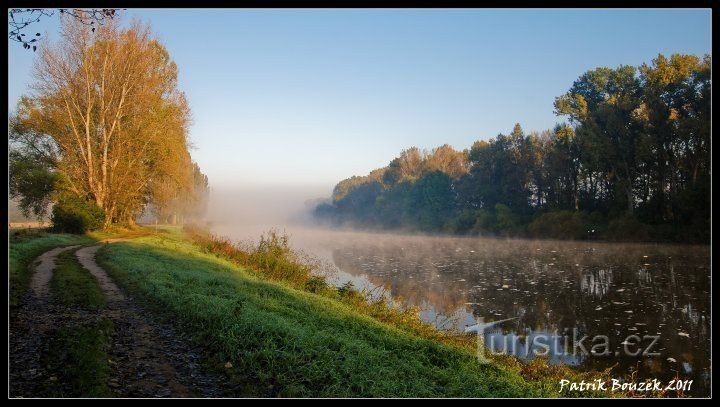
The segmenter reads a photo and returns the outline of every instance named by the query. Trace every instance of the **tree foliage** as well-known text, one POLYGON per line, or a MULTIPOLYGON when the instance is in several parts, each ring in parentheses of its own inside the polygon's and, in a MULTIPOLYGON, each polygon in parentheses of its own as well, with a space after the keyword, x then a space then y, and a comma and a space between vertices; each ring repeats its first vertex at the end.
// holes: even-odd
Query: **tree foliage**
POLYGON ((37 44, 42 38, 41 32, 28 32, 30 28, 34 26, 43 19, 52 17, 57 13, 74 19, 78 22, 87 26, 90 32, 94 32, 98 27, 115 18, 119 9, 66 9, 62 8, 58 9, 33 8, 21 9, 13 8, 15 9, 8 9, 8 21, 9 31, 8 38, 23 45, 23 49, 37 51, 37 44), (33 33, 28 37, 27 33, 33 33))
POLYGON ((597 68, 582 74, 565 94, 555 99, 555 113, 570 120, 550 130, 526 134, 518 123, 510 133, 475 142, 469 150, 459 152, 445 145, 426 153, 414 147, 404 151, 387 165, 364 177, 355 176, 340 182, 335 190, 333 204, 318 208, 317 215, 341 223, 352 223, 367 226, 461 233, 564 238, 578 239, 604 237, 620 239, 703 241, 709 240, 710 198, 710 57, 675 54, 668 58, 660 54, 653 62, 639 67, 597 68))
POLYGON ((53 207, 51 219, 54 231, 60 233, 68 233, 81 234, 91 230, 95 230, 101 228, 105 221, 105 214, 102 209, 92 202, 70 194, 66 194, 61 196, 58 201, 53 207))
MULTIPOLYGON (((149 204, 165 215, 172 213, 193 214, 197 195, 207 186, 207 180, 190 158, 187 135, 191 114, 184 94, 177 89, 177 67, 164 47, 152 36, 148 26, 134 21, 128 28, 121 28, 117 19, 107 21, 93 32, 88 32, 83 22, 74 17, 62 17, 62 40, 56 44, 42 44, 34 71, 33 93, 22 98, 12 122, 16 130, 11 137, 11 147, 18 155, 35 162, 35 166, 42 164, 63 182, 55 183, 56 197, 69 195, 91 202, 105 213, 104 226, 114 223, 131 223, 149 204)), ((20 179, 31 172, 11 171, 11 178, 20 179)), ((15 188, 19 195, 32 200, 27 191, 15 188)))

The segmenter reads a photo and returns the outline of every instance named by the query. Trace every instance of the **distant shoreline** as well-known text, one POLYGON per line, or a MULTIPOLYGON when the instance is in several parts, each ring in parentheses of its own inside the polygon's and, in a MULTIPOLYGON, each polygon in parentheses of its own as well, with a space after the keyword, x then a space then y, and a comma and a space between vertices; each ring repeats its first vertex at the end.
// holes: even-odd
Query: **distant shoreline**
POLYGON ((46 228, 50 226, 50 222, 40 222, 37 221, 33 222, 9 222, 9 229, 13 230, 20 229, 33 229, 46 228))

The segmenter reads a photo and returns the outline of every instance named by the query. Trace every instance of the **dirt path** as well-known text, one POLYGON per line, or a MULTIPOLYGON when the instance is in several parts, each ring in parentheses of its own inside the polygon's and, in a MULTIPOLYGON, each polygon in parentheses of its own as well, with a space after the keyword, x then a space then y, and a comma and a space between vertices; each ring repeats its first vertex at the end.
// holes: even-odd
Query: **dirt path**
POLYGON ((45 340, 46 332, 55 326, 54 312, 50 311, 51 305, 48 298, 49 285, 55 265, 55 258, 63 252, 79 246, 71 246, 52 249, 37 258, 34 262, 34 272, 31 279, 30 288, 24 296, 21 302, 21 307, 10 315, 9 338, 9 390, 10 396, 20 396, 25 397, 44 394, 43 390, 42 377, 50 378, 40 361, 44 348, 48 344, 45 340))
POLYGON ((69 326, 81 325, 104 320, 111 320, 114 328, 108 353, 110 370, 107 386, 120 397, 220 397, 228 394, 223 377, 208 371, 201 366, 201 352, 195 348, 173 327, 155 317, 133 298, 124 294, 105 271, 95 262, 95 256, 102 244, 78 249, 76 255, 81 265, 96 278, 107 300, 107 308, 97 311, 89 311, 60 305, 54 302, 48 292, 57 254, 80 247, 76 246, 50 250, 38 258, 30 289, 24 298, 21 307, 10 319, 10 397, 51 397, 59 393, 74 397, 70 383, 57 383, 62 374, 45 365, 43 356, 48 352, 48 341, 53 329, 69 326))
POLYGON ((125 300, 125 297, 117 286, 103 269, 98 266, 95 260, 96 253, 103 245, 94 245, 96 246, 85 247, 76 251, 76 255, 81 265, 93 275, 97 280, 103 293, 110 306, 125 300))
POLYGON ((74 246, 61 247, 50 250, 38 257, 35 261, 36 265, 35 270, 30 283, 30 287, 33 292, 35 297, 40 300, 46 299, 49 292, 49 285, 55 266, 55 260, 57 256, 63 252, 80 247, 78 244, 74 246))

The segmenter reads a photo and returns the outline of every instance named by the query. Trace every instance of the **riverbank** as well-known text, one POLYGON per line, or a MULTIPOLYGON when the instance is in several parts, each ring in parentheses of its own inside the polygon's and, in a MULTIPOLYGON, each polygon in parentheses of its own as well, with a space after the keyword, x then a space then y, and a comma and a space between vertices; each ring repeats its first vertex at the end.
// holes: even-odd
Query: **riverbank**
MULTIPOLYGON (((586 377, 566 368, 550 368, 541 361, 525 364, 510 358, 494 360, 485 364, 477 363, 475 337, 453 337, 422 325, 412 311, 391 310, 386 304, 365 304, 350 287, 334 289, 314 277, 303 281, 298 272, 290 276, 278 272, 287 268, 275 242, 243 258, 229 247, 208 244, 210 237, 197 233, 187 234, 174 227, 157 233, 148 229, 133 232, 133 240, 105 245, 98 252, 97 261, 132 299, 178 331, 180 336, 203 350, 203 366, 223 376, 223 395, 269 397, 528 397, 589 396, 585 393, 564 391, 560 393, 559 380, 586 377)), ((10 245, 19 255, 11 256, 11 264, 18 270, 28 267, 32 259, 30 247, 49 247, 51 240, 60 245, 90 243, 100 236, 75 237, 41 234, 36 236, 12 237, 10 245)), ((62 357, 65 362, 74 355, 112 355, 111 333, 96 340, 77 344, 93 348, 93 352, 70 352, 62 357)), ((104 372, 109 361, 98 357, 88 361, 80 360, 75 371, 79 375, 85 364, 104 372)), ((83 336, 61 333, 63 343, 83 336)), ((64 280, 82 281, 75 271, 64 280)), ((11 285, 11 291, 21 291, 22 284, 11 285)), ((50 284, 53 291, 63 284, 50 284)), ((82 284, 92 292, 92 284, 82 284)))

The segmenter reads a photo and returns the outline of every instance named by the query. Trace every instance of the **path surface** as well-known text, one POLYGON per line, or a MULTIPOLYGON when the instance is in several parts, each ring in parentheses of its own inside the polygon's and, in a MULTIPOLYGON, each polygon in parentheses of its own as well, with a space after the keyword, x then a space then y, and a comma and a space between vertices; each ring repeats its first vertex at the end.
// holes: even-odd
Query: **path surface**
POLYGON ((96 264, 95 257, 97 252, 103 245, 94 245, 96 246, 85 247, 76 251, 76 255, 81 265, 93 275, 97 280, 104 295, 110 305, 114 305, 125 300, 125 297, 117 286, 103 269, 96 264))
POLYGON ((102 320, 111 320, 114 328, 108 352, 110 371, 107 386, 119 397, 221 397, 231 394, 225 383, 224 378, 201 367, 201 352, 190 345, 181 333, 149 312, 134 298, 123 293, 108 274, 95 262, 95 255, 103 244, 77 249, 76 255, 81 265, 95 277, 107 300, 107 308, 97 311, 92 311, 61 305, 53 301, 49 287, 55 265, 55 258, 62 252, 75 249, 79 246, 52 249, 37 259, 31 286, 23 299, 21 306, 10 318, 10 397, 51 397, 60 394, 74 397, 70 383, 61 383, 62 372, 55 372, 43 361, 49 347, 48 340, 54 330, 63 327, 88 324, 102 320))
POLYGON ((10 314, 9 323, 9 393, 11 397, 28 397, 45 395, 44 386, 51 376, 46 370, 41 362, 41 357, 47 350, 49 344, 45 339, 48 332, 56 326, 58 312, 54 311, 55 305, 49 302, 49 285, 55 265, 55 259, 61 253, 79 246, 70 246, 53 249, 41 255, 33 262, 34 272, 31 278, 30 287, 22 299, 20 308, 10 314))
POLYGON ((50 250, 40 256, 35 260, 36 266, 30 283, 30 287, 33 292, 35 297, 40 300, 45 300, 49 292, 49 284, 53 274, 53 271, 56 265, 55 262, 56 257, 63 252, 80 247, 78 244, 74 246, 61 247, 50 250))

